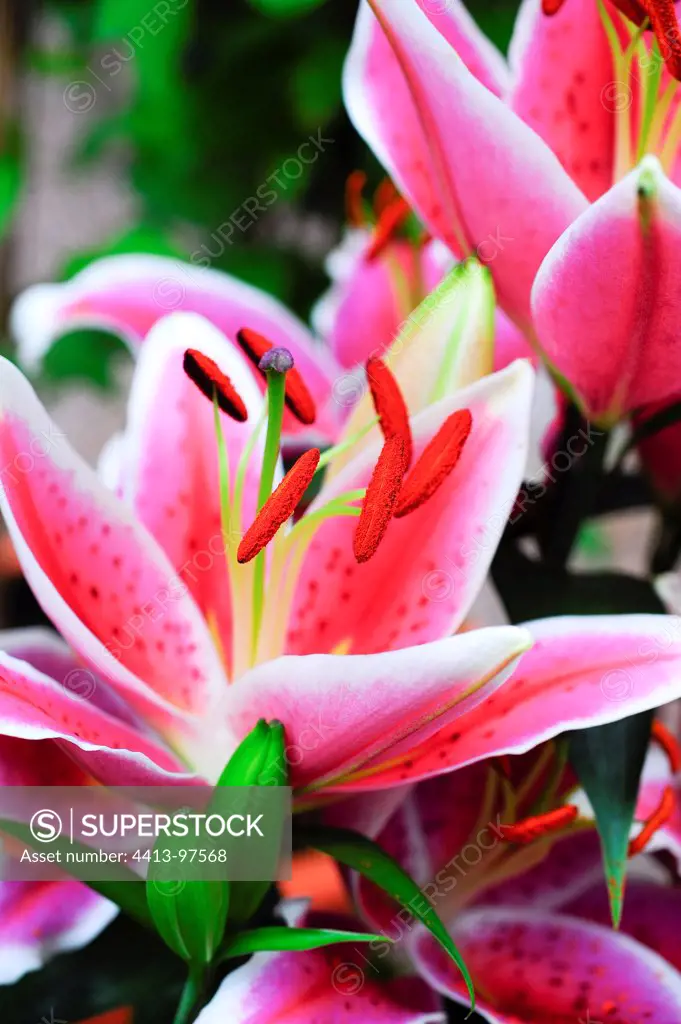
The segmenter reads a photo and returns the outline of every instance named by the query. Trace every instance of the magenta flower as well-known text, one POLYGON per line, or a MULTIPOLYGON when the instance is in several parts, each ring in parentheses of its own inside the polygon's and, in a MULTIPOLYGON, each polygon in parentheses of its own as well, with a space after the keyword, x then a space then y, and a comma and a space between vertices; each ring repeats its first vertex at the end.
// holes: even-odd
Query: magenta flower
POLYGON ((526 0, 520 12, 508 70, 457 0, 435 7, 423 0, 363 2, 345 74, 346 103, 354 122, 433 233, 459 255, 477 253, 494 275, 499 302, 543 351, 550 365, 567 380, 590 418, 610 423, 637 406, 664 400, 679 390, 681 355, 673 340, 673 324, 678 320, 680 192, 676 184, 679 125, 678 104, 653 103, 657 90, 671 101, 677 86, 650 50, 650 37, 608 4, 603 21, 596 0, 567 0, 553 17, 543 13, 539 0, 526 0), (650 117, 637 118, 647 101, 650 117))

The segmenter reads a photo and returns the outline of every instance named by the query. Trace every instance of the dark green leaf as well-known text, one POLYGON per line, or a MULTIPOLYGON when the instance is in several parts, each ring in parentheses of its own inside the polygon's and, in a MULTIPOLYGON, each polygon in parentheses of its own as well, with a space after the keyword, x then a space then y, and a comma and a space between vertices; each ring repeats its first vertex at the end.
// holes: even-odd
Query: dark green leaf
POLYGON ((475 994, 472 980, 462 957, 443 923, 416 883, 391 856, 371 840, 352 830, 310 827, 299 829, 295 837, 300 844, 328 854, 340 863, 358 872, 371 881, 421 921, 457 965, 465 981, 473 1009, 475 1005, 475 994))
POLYGON ((641 773, 649 743, 653 711, 632 716, 612 723, 578 731, 569 735, 569 759, 593 807, 601 840, 613 925, 618 928, 621 919, 629 833, 633 821, 641 773))

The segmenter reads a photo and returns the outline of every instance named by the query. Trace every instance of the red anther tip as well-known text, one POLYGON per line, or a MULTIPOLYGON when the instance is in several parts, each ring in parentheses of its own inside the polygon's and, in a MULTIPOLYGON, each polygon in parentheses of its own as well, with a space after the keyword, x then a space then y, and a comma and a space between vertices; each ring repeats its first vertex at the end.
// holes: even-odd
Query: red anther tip
POLYGON ((400 518, 409 514, 419 508, 435 493, 457 465, 472 428, 472 416, 469 409, 461 409, 450 415, 438 432, 427 445, 404 483, 395 512, 395 517, 400 518))
POLYGON ((644 823, 642 828, 638 835, 629 842, 628 851, 628 856, 631 857, 641 852, 648 844, 653 835, 671 818, 675 808, 675 796, 674 789, 668 785, 664 789, 662 796, 658 805, 644 823))
POLYGON ((518 844, 527 844, 561 829, 570 824, 578 817, 578 809, 576 805, 569 804, 546 813, 526 818, 514 824, 504 825, 499 826, 505 839, 518 844))
POLYGON ((399 197, 384 209, 379 218, 373 239, 366 253, 366 260, 371 261, 377 258, 391 242, 398 230, 410 214, 410 207, 402 197, 399 197))
POLYGON ((319 449, 314 448, 309 450, 298 459, 260 510, 253 522, 242 538, 237 551, 237 559, 239 563, 247 563, 259 554, 273 538, 279 529, 292 515, 308 487, 318 466, 321 454, 319 449))
POLYGON ((376 218, 378 220, 387 208, 399 198, 399 194, 392 181, 386 177, 381 181, 374 194, 373 205, 376 218))
MULTIPOLYGON (((674 0, 636 0, 634 6, 641 8, 650 21, 651 26, 659 45, 660 52, 669 72, 676 80, 681 81, 681 33, 679 27, 674 0)), ((624 0, 626 7, 632 6, 632 0, 624 0)), ((623 1, 617 0, 617 5, 621 6, 623 1)))
MULTIPOLYGON (((316 417, 316 410, 314 401, 302 377, 297 369, 293 367, 286 374, 285 397, 287 406, 300 422, 306 425, 314 424, 316 417)), ((258 367, 264 355, 274 347, 264 336, 249 328, 243 328, 237 332, 237 339, 242 349, 263 377, 267 375, 258 367)))
POLYGON ((652 727, 652 736, 666 754, 672 773, 675 774, 681 770, 681 746, 678 741, 671 733, 667 727, 660 721, 654 721, 652 727))
POLYGON ((357 562, 361 564, 369 560, 375 553, 388 527, 400 490, 406 467, 405 443, 401 437, 395 436, 385 441, 367 488, 353 542, 353 551, 357 562))
POLYGON ((245 422, 248 418, 248 411, 243 401, 233 385, 229 377, 222 372, 214 361, 196 349, 187 349, 184 354, 183 367, 186 374, 204 395, 212 401, 215 394, 219 408, 232 418, 240 422, 245 422))
POLYGON ((564 4, 565 0, 542 0, 542 12, 546 15, 550 16, 556 14, 564 4))
POLYGON ((363 191, 366 185, 367 177, 363 171, 359 170, 355 170, 348 177, 346 181, 345 194, 346 217, 349 224, 353 227, 360 228, 366 226, 366 220, 363 203, 363 191))
POLYGON ((367 379, 375 408, 383 434, 386 439, 398 436, 405 441, 405 455, 407 467, 410 465, 412 456, 412 438, 408 412, 405 401, 395 377, 385 363, 379 357, 371 357, 366 364, 367 379))

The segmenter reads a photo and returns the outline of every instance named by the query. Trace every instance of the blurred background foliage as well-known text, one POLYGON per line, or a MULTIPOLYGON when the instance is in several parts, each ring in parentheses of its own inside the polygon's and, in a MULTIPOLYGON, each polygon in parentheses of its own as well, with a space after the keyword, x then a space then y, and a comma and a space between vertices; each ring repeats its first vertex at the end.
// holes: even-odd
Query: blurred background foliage
MULTIPOLYGON (((204 242, 210 249, 211 263, 275 294, 304 318, 326 285, 322 258, 342 232, 344 179, 358 166, 367 170, 372 186, 380 181, 381 171, 353 130, 341 104, 341 72, 356 14, 355 0, 46 0, 41 6, 25 0, 0 0, 5 30, 0 72, 6 98, 11 95, 25 67, 63 82, 65 106, 72 116, 86 119, 87 127, 70 157, 74 171, 92 166, 115 148, 136 200, 136 223, 98 241, 92 250, 74 253, 54 271, 57 278, 67 278, 95 257, 116 252, 144 251, 186 258, 204 242), (244 231, 237 230, 226 244, 219 231, 247 198, 318 132, 331 141, 297 179, 286 177, 274 204, 244 231), (58 24, 57 40, 46 44, 34 29, 45 18, 58 24)), ((17 127, 19 103, 4 101, 0 184, 0 234, 5 236, 5 264, 11 243, 12 218, 22 200, 22 154, 31 140, 23 140, 17 127)), ((100 334, 81 332, 53 350, 45 368, 49 378, 84 376, 100 386, 109 382, 108 362, 117 345, 100 334)), ((470 0, 467 4, 486 32, 505 50, 519 0, 470 0)), ((2 307, 5 314, 12 293, 11 274, 2 273, 2 307)))

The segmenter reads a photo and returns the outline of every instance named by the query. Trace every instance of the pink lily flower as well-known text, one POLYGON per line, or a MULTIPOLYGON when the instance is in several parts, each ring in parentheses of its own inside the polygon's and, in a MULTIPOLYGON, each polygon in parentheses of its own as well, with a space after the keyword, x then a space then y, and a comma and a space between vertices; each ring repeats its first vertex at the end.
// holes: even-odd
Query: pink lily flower
MULTIPOLYGON (((612 931, 598 842, 592 830, 539 835, 523 845, 509 841, 502 823, 508 820, 509 806, 501 795, 498 771, 480 762, 471 768, 418 785, 382 831, 380 842, 419 880, 425 897, 433 903, 463 953, 479 993, 478 1012, 491 1024, 536 1024, 540 1021, 571 1020, 673 1024, 681 1009, 681 953, 673 922, 679 909, 678 892, 658 882, 630 879, 621 931, 612 931)), ((358 889, 361 908, 370 925, 409 953, 420 974, 440 993, 466 1005, 466 990, 417 923, 399 911, 382 895, 361 879, 358 889)), ((530 798, 531 763, 522 774, 511 777, 521 806, 530 798)))
POLYGON ((546 15, 539 0, 523 2, 512 44, 510 68, 506 70, 457 0, 437 8, 423 0, 393 4, 386 0, 364 0, 345 72, 346 103, 353 121, 432 232, 458 255, 476 253, 491 268, 500 302, 573 391, 589 418, 609 424, 639 405, 667 400, 679 388, 681 358, 669 341, 677 315, 681 194, 677 186, 680 113, 673 93, 677 86, 655 60, 646 33, 627 50, 626 44, 639 29, 608 3, 604 23, 595 0, 566 0, 555 15, 546 15), (648 118, 637 117, 657 89, 661 98, 648 118), (624 102, 613 90, 624 89, 624 102))
MULTIPOLYGON (((258 953, 246 965, 227 975, 211 1001, 198 1016, 196 1024, 220 1024, 227 1020, 236 1024, 279 1024, 284 1018, 292 1024, 307 1024, 314 1020, 332 1024, 351 1021, 363 1024, 444 1024, 446 1018, 441 1008, 441 999, 420 979, 411 976, 390 980, 373 975, 358 946, 344 944, 305 952, 258 953)), ((310 915, 299 913, 294 916, 297 926, 325 926, 310 915)), ((332 924, 347 926, 347 921, 332 924)))
MULTIPOLYGON (((318 344, 305 325, 272 296, 223 272, 165 257, 136 254, 108 257, 95 261, 67 282, 35 285, 21 294, 12 309, 11 328, 17 341, 20 361, 28 369, 38 367, 50 346, 64 333, 83 328, 98 328, 119 335, 135 355, 156 322, 173 312, 188 311, 199 313, 211 321, 230 339, 235 338, 237 330, 246 323, 278 345, 290 350, 303 374, 319 410, 314 432, 332 439, 338 432, 339 408, 331 399, 333 385, 341 371, 331 354, 318 344)), ((287 413, 286 430, 300 432, 300 424, 287 413)))

